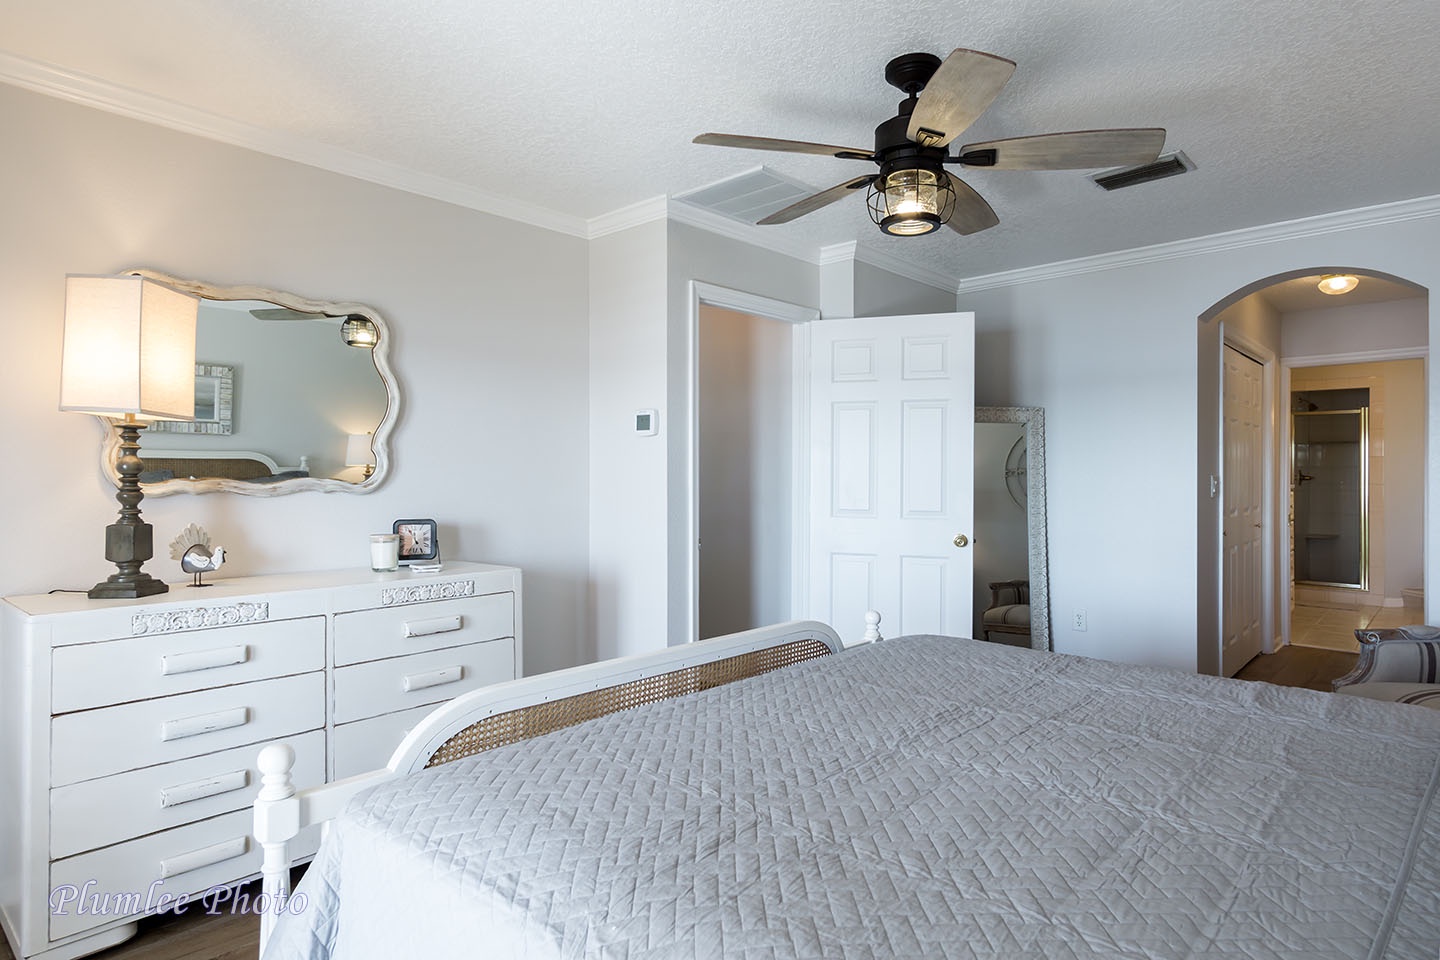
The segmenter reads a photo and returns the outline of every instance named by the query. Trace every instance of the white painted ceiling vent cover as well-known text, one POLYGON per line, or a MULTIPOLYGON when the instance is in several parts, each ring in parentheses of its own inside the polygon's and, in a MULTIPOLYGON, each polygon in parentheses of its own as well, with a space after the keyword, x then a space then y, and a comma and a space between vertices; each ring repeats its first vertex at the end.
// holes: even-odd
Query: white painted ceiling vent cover
POLYGON ((743 173, 676 196, 675 200, 745 223, 751 224, 816 192, 814 187, 780 175, 762 165, 743 173))
POLYGON ((1189 172, 1195 169, 1195 165, 1183 152, 1177 151, 1163 156, 1150 163, 1096 174, 1092 178, 1097 185, 1108 191, 1120 189, 1189 172))

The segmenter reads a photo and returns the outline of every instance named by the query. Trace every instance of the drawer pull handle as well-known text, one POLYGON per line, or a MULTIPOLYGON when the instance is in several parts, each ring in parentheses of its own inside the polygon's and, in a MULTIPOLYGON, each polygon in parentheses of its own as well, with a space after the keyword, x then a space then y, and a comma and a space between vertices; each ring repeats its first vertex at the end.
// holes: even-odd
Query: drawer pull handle
POLYGON ((457 631, 462 629, 463 621, 460 615, 414 621, 405 621, 404 626, 404 637, 411 638, 457 631))
POLYGON ((217 648, 187 653, 167 654, 161 656, 161 674, 169 676, 243 663, 249 661, 249 645, 217 648))
POLYGON ((160 861, 160 877, 165 879, 223 862, 246 854, 249 850, 249 837, 239 837, 160 861))
POLYGON ((250 774, 248 770, 238 770, 225 774, 164 788, 160 792, 162 807, 171 807, 245 788, 250 784, 250 774))
POLYGON ((403 676, 402 684, 404 692, 411 692, 455 682, 463 679, 463 666, 458 665, 422 673, 403 676))
POLYGON ((240 707, 229 710, 162 722, 161 741, 172 741, 211 732, 242 726, 249 722, 249 707, 240 707))

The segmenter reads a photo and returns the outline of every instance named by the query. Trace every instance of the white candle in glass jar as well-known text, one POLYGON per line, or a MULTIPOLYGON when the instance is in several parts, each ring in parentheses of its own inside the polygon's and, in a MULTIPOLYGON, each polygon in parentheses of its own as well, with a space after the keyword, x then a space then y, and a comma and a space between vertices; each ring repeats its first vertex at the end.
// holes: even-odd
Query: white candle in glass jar
POLYGON ((370 536, 371 564, 372 570, 379 572, 390 572, 398 569, 399 544, 399 534, 374 534, 370 536))

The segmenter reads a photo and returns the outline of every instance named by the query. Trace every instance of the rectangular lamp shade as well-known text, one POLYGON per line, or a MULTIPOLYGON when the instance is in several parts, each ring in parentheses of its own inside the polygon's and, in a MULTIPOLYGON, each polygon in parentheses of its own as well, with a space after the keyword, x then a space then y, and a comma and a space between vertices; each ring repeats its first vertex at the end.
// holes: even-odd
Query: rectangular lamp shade
POLYGON ((367 466, 375 463, 371 445, 372 439, 372 434, 365 433, 347 435, 347 445, 345 462, 347 466, 367 466))
POLYGON ((197 298, 139 276, 73 276, 67 276, 60 410, 116 417, 130 414, 141 420, 169 419, 186 420, 194 418, 197 298))

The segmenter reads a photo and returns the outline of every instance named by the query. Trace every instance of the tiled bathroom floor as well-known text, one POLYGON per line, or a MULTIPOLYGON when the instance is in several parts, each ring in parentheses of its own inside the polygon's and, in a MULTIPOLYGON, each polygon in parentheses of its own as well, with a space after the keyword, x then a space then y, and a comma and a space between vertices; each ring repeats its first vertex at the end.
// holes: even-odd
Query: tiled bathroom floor
POLYGON ((1358 652, 1359 646, 1354 637, 1354 630, 1364 628, 1390 628, 1423 622, 1423 614, 1420 610, 1406 607, 1306 605, 1297 604, 1293 609, 1291 625, 1291 641, 1294 645, 1349 652, 1358 652))

